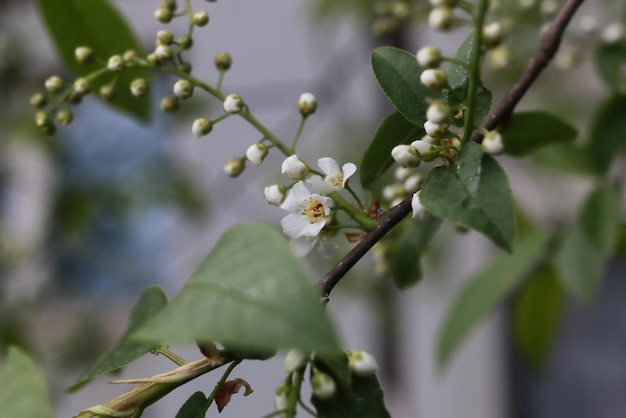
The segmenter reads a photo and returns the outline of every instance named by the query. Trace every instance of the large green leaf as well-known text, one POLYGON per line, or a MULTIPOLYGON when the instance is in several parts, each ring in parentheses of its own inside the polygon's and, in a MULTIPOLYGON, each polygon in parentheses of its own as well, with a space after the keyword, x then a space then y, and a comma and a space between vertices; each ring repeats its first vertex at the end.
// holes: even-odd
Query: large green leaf
POLYGON ((135 305, 130 315, 129 323, 126 331, 117 343, 110 349, 99 357, 92 366, 81 375, 73 385, 68 388, 68 391, 76 390, 94 378, 106 374, 116 371, 156 348, 155 344, 144 344, 129 340, 129 335, 138 329, 150 318, 166 306, 167 302, 167 298, 163 290, 157 286, 153 286, 145 290, 138 302, 135 305))
MULTIPOLYGON (((141 51, 140 45, 132 31, 120 14, 107 0, 37 0, 43 20, 65 66, 77 76, 84 76, 98 70, 109 57, 116 54, 122 54, 127 50, 141 51), (89 46, 99 60, 89 64, 81 64, 76 61, 74 51, 77 46, 89 46)), ((97 78, 92 84, 92 90, 96 91, 102 85, 110 82, 116 77, 117 94, 114 100, 106 103, 142 121, 147 121, 150 117, 150 101, 147 95, 139 100, 131 94, 130 84, 133 79, 147 75, 147 69, 125 69, 122 73, 107 73, 97 78)))
POLYGON ((183 404, 177 413, 175 418, 205 418, 208 407, 208 401, 206 396, 201 391, 197 391, 183 404))
MULTIPOLYGON (((451 61, 447 69, 448 85, 452 91, 446 90, 446 98, 450 107, 454 108, 462 104, 467 104, 467 100, 469 95, 469 77, 468 64, 471 60, 474 47, 474 31, 471 31, 467 36, 457 51, 453 61, 451 61)), ((492 100, 492 94, 483 84, 479 79, 476 92, 475 109, 473 120, 474 125, 481 125, 489 112, 492 100)), ((464 125, 463 119, 452 119, 459 127, 464 125)))
POLYGON ((517 156, 525 155, 532 152, 538 148, 549 144, 573 141, 576 137, 577 133, 576 129, 559 118, 549 113, 536 111, 537 112, 529 112, 515 113, 505 125, 501 128, 506 153, 517 156))
POLYGON ((619 152, 623 149, 626 144, 626 109, 626 96, 621 96, 617 95, 608 99, 599 109, 594 119, 587 151, 598 170, 603 173, 608 172, 612 162, 619 152))
POLYGON ((420 76, 423 69, 418 65, 415 55, 403 50, 391 47, 381 47, 374 50, 371 55, 371 63, 374 74, 380 87, 391 102, 405 118, 417 125, 422 125, 426 119, 425 114, 428 106, 427 97, 440 97, 438 93, 427 90, 420 81, 420 76))
POLYGON ((396 145, 403 144, 408 144, 424 135, 424 131, 422 127, 418 126, 404 118, 401 113, 396 111, 387 117, 378 128, 371 142, 365 151, 360 167, 360 181, 363 188, 369 188, 386 170, 393 162, 391 155, 391 151, 396 145))
POLYGON ((608 87, 617 92, 622 94, 626 93, 626 75, 623 70, 626 65, 626 43, 622 42, 609 44, 600 42, 596 49, 594 58, 597 71, 606 83, 608 87))
POLYGON ((260 223, 243 223, 235 226, 225 233, 180 293, 173 298, 169 305, 137 332, 133 336, 142 341, 177 343, 192 343, 198 341, 217 341, 227 345, 257 349, 296 348, 323 354, 335 353, 339 346, 333 327, 314 290, 307 271, 293 254, 283 235, 271 226, 260 223))
POLYGON ((512 316, 514 340, 522 356, 535 371, 541 371, 546 361, 561 319, 565 299, 564 294, 555 272, 552 268, 546 268, 527 281, 514 298, 512 316))
POLYGON ((8 349, 3 366, 0 372, 0 415, 4 417, 19 418, 50 418, 54 416, 44 377, 42 373, 31 357, 19 349, 13 346, 8 349))
POLYGON ((607 260, 613 253, 618 238, 620 219, 620 201, 619 196, 613 188, 608 186, 600 186, 588 198, 576 223, 569 228, 565 233, 555 259, 558 273, 564 287, 569 293, 583 301, 589 303, 594 300, 601 282, 607 260))
POLYGON ((518 240, 513 254, 502 254, 491 263, 487 268, 470 280, 457 297, 448 313, 441 329, 437 343, 437 351, 438 363, 440 367, 445 367, 452 356, 471 329, 488 314, 516 288, 520 282, 524 280, 533 268, 538 259, 543 255, 549 240, 547 235, 539 232, 535 232, 518 240))
POLYGON ((426 178, 420 194, 421 203, 427 210, 436 216, 481 232, 503 249, 511 251, 515 235, 515 218, 513 200, 506 175, 495 159, 483 153, 481 146, 475 143, 465 143, 456 161, 448 167, 440 166, 430 171, 426 178))
POLYGON ((394 252, 391 266, 394 279, 399 288, 406 288, 416 284, 422 277, 422 272, 420 263, 420 259, 427 246, 438 229, 441 223, 440 219, 431 215, 429 215, 423 219, 417 219, 412 221, 410 227, 402 234, 397 243, 395 252, 394 252))

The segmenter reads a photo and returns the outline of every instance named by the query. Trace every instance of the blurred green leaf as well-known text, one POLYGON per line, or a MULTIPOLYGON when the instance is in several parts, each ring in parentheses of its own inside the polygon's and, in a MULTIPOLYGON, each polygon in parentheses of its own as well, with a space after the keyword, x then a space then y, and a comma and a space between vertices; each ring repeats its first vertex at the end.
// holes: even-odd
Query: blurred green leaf
POLYGON ((418 65, 415 55, 401 49, 390 47, 381 47, 374 50, 371 55, 371 63, 373 71, 379 85, 389 100, 407 120, 419 126, 423 125, 428 104, 426 97, 440 97, 439 93, 431 92, 424 87, 420 81, 420 75, 423 69, 418 65))
POLYGON ((437 343, 437 354, 439 367, 445 367, 466 336, 474 326, 492 311, 525 279, 545 251, 549 240, 547 235, 540 232, 536 232, 517 240, 513 254, 503 254, 498 257, 485 269, 469 281, 456 298, 447 314, 439 335, 437 343))
POLYGON ((595 51, 594 58, 597 71, 610 89, 622 94, 626 93, 626 74, 624 71, 626 64, 626 43, 620 42, 609 44, 601 41, 595 51))
POLYGON ((620 195, 614 187, 605 185, 595 189, 589 197, 583 208, 580 223, 583 231, 590 244, 595 248, 604 256, 612 255, 619 233, 620 213, 621 209, 620 200, 620 195))
POLYGON ((110 349, 99 357, 92 366, 81 375, 74 384, 66 390, 71 391, 76 390, 94 378, 106 374, 114 372, 155 349, 157 345, 151 344, 144 344, 129 340, 129 335, 141 327, 144 323, 167 305, 167 298, 163 290, 157 286, 153 286, 146 289, 134 307, 130 315, 129 323, 125 332, 118 342, 110 349))
POLYGON ((440 219, 432 215, 428 215, 423 219, 416 219, 412 221, 409 227, 398 240, 391 267, 394 280, 399 288, 403 289, 416 284, 422 277, 422 273, 420 259, 432 238, 438 230, 441 223, 440 219))
POLYGON ((13 346, 9 348, 0 372, 0 410, 3 417, 18 418, 50 418, 54 416, 44 377, 38 366, 28 354, 13 346))
POLYGON ((243 223, 233 227, 225 233, 182 290, 163 311, 148 321, 133 337, 141 341, 180 343, 193 343, 197 341, 218 341, 226 346, 231 345, 253 349, 297 348, 322 354, 333 354, 337 352, 339 345, 334 329, 314 290, 308 274, 298 258, 294 256, 283 235, 271 226, 260 223, 243 223))
POLYGON ((576 129, 559 118, 546 112, 531 112, 515 113, 506 124, 505 123, 501 130, 505 147, 505 152, 511 155, 520 156, 528 154, 541 147, 554 143, 573 141, 577 135, 576 129))
MULTIPOLYGON (((123 53, 129 49, 141 53, 141 47, 136 37, 119 12, 106 0, 38 0, 40 13, 65 66, 76 76, 85 76, 103 67, 101 61, 107 61, 110 56, 123 53), (75 57, 75 48, 79 46, 87 46, 91 48, 98 59, 89 64, 79 64, 75 57)), ((139 98, 133 97, 129 85, 135 78, 148 76, 147 70, 138 68, 128 68, 119 73, 106 72, 91 83, 93 92, 97 92, 100 86, 109 83, 115 79, 117 94, 113 101, 105 103, 144 122, 150 120, 150 102, 149 95, 139 98)))
POLYGON ((322 370, 330 374, 343 390, 347 391, 350 389, 352 382, 352 374, 349 368, 347 357, 343 352, 338 353, 338 354, 330 356, 322 356, 316 355, 314 359, 315 365, 322 370))
POLYGON ((615 247, 615 254, 620 257, 622 258, 626 258, 626 224, 622 224, 618 229, 618 238, 615 247))
POLYGON ((613 96, 606 101, 599 109, 594 118, 593 125, 591 129, 591 135, 587 150, 592 161, 597 169, 602 173, 608 172, 612 162, 626 144, 626 107, 626 96, 613 96))
POLYGON ((363 188, 370 188, 375 181, 386 171, 393 162, 391 155, 391 151, 396 145, 403 144, 408 144, 424 135, 424 131, 422 127, 416 125, 404 118, 401 113, 396 111, 387 117, 378 128, 372 140, 365 151, 360 167, 360 181, 363 188))
POLYGON ((513 304, 512 316, 514 340, 522 356, 533 369, 538 372, 542 370, 548 357, 554 338, 559 327, 565 300, 563 290, 560 285, 555 271, 551 268, 546 268, 528 280, 516 295, 513 304))
MULTIPOLYGON (((454 93, 446 89, 446 98, 450 107, 454 108, 462 104, 459 97, 466 101, 468 97, 469 81, 468 63, 471 62, 471 58, 474 46, 474 31, 471 31, 467 36, 455 54, 453 62, 452 60, 447 69, 448 84, 450 88, 454 93)), ((474 117, 474 125, 481 125, 489 112, 492 100, 492 94, 483 84, 480 79, 477 87, 474 117)), ((452 119, 458 127, 464 125, 463 119, 452 119)))
POLYGON ((197 391, 190 397, 185 402, 181 407, 174 418, 204 418, 208 409, 208 404, 207 399, 203 392, 197 391))
POLYGON ((463 145, 456 161, 448 167, 442 166, 436 167, 429 172, 420 193, 421 203, 427 210, 436 216, 478 231, 485 235, 501 248, 511 251, 515 235, 515 218, 513 200, 506 175, 495 159, 483 153, 481 145, 469 142, 463 145))
POLYGON ((598 172, 587 150, 582 148, 574 143, 566 142, 552 144, 542 147, 536 150, 533 155, 539 162, 553 169, 564 171, 571 174, 576 174, 586 176, 596 176, 598 172))

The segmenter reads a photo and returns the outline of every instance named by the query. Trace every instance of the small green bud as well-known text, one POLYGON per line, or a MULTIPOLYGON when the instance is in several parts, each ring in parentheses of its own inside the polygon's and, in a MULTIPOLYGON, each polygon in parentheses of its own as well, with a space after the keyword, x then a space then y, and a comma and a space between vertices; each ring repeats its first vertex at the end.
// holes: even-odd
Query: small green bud
POLYGON ((112 85, 102 85, 99 90, 99 94, 102 99, 106 101, 110 101, 113 100, 116 95, 116 90, 114 86, 112 85))
POLYGON ((189 36, 187 35, 183 35, 177 39, 177 43, 181 49, 186 50, 192 47, 193 43, 193 39, 189 36))
POLYGON ((132 81, 130 86, 131 92, 135 97, 141 97, 145 95, 149 90, 149 83, 143 78, 139 78, 132 81))
POLYGON ((72 122, 73 118, 73 113, 68 110, 64 109, 59 111, 56 114, 56 119, 58 123, 64 126, 68 125, 72 122))
POLYGON ((53 136, 56 132, 56 126, 53 124, 49 124, 40 128, 43 133, 47 136, 53 136))
POLYGON ((165 8, 173 12, 177 9, 177 4, 176 0, 165 0, 163 1, 162 1, 160 6, 161 8, 165 8))
POLYGON ((425 68, 435 68, 439 66, 441 62, 442 58, 441 52, 439 48, 428 45, 430 46, 425 46, 418 50, 416 54, 416 59, 419 65, 425 68))
POLYGON ((92 62, 93 60, 93 52, 91 48, 83 46, 75 48, 75 56, 77 61, 82 64, 86 64, 92 62))
POLYGON ((44 93, 38 92, 40 93, 35 93, 30 99, 30 103, 33 107, 37 108, 41 108, 45 106, 47 103, 47 99, 44 93))
POLYGON ((173 17, 173 13, 172 12, 169 8, 165 7, 161 7, 154 12, 154 17, 160 22, 165 24, 170 22, 171 21, 173 17))
POLYGON ((81 77, 81 78, 76 79, 73 84, 74 91, 78 94, 83 95, 87 95, 90 91, 90 85, 89 81, 85 78, 81 77))
POLYGON ((164 61, 172 58, 173 56, 173 52, 170 46, 164 45, 158 45, 155 50, 154 53, 158 61, 164 61))
POLYGON ((58 76, 51 76, 46 80, 44 84, 47 91, 51 93, 56 93, 62 90, 64 84, 62 79, 58 76))
POLYGON ((181 62, 178 66, 180 70, 188 74, 190 74, 192 70, 192 65, 188 62, 181 62))
POLYGON ((75 91, 72 91, 66 99, 67 102, 74 105, 78 104, 82 101, 83 95, 75 91))
POLYGON ((181 99, 186 99, 192 96, 194 88, 193 84, 187 80, 178 80, 173 87, 173 91, 176 96, 181 99))
POLYGON ((159 63, 161 61, 159 57, 155 52, 148 54, 147 57, 146 57, 149 62, 154 65, 159 63))
POLYGON ((421 73, 420 78, 421 83, 429 89, 435 91, 439 91, 447 85, 447 78, 446 74, 443 70, 437 69, 426 69, 421 73))
POLYGON ((170 96, 166 96, 161 100, 160 105, 161 109, 164 111, 172 113, 179 109, 179 99, 176 97, 170 96))
POLYGON ((315 96, 311 93, 302 93, 299 97, 298 104, 298 108, 301 115, 305 117, 311 114, 315 113, 317 106, 317 101, 315 96))
POLYGON ((206 118, 202 117, 194 120, 192 127, 192 133, 198 138, 199 138, 210 133, 212 129, 213 125, 212 121, 206 118))
POLYGON ((431 28, 442 31, 445 31, 451 28, 454 23, 455 18, 452 9, 446 6, 439 6, 432 9, 428 17, 428 21, 431 28))
POLYGON ((336 385, 334 381, 331 376, 325 373, 317 371, 311 378, 311 382, 313 395, 318 398, 323 400, 327 400, 331 398, 335 395, 336 391, 336 385))
POLYGON ((129 62, 135 61, 137 59, 137 55, 136 51, 132 50, 128 50, 124 52, 123 56, 123 60, 128 63, 129 62))
POLYGON ((109 58, 109 59, 107 63, 107 67, 110 71, 115 72, 119 72, 123 70, 125 66, 124 58, 120 55, 114 55, 109 58))
POLYGON ((482 28, 482 40, 484 45, 489 48, 494 47, 500 44, 504 37, 504 33, 501 24, 498 22, 492 22, 482 28))
POLYGON ((35 115, 35 122, 38 127, 43 127, 52 123, 52 121, 50 117, 47 112, 42 111, 38 111, 35 115))
POLYGON ((202 27, 208 24, 209 20, 209 16, 206 11, 199 10, 201 11, 196 11, 193 15, 193 23, 197 26, 202 27))
POLYGON ((232 60, 231 55, 226 52, 220 52, 215 56, 214 61, 216 68, 221 71, 225 71, 229 69, 232 63, 232 60))
POLYGON ((157 33, 157 45, 161 44, 162 45, 171 45, 172 43, 174 38, 172 32, 168 30, 159 30, 157 33))
POLYGON ((245 168, 245 159, 241 158, 236 158, 228 161, 227 162, 224 167, 224 171, 228 176, 233 177, 237 177, 242 173, 245 168))

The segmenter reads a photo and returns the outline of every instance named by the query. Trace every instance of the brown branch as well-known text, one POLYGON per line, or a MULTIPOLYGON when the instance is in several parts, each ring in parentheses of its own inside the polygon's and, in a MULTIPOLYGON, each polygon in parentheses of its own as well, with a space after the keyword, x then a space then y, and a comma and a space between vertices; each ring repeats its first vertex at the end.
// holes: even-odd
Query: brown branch
MULTIPOLYGON (((536 52, 531 58, 524 71, 516 83, 500 102, 496 109, 491 112, 484 121, 484 127, 489 130, 493 129, 510 117, 514 109, 541 72, 549 63, 557 52, 562 39, 562 35, 574 14, 584 0, 568 0, 559 11, 545 33, 536 52)), ((477 131, 472 135, 471 140, 475 142, 481 142, 483 137, 482 133, 477 131)))
MULTIPOLYGON (((528 64, 518 81, 505 96, 495 110, 488 115, 484 122, 484 126, 488 129, 493 129, 509 117, 518 103, 540 73, 552 59, 557 51, 561 41, 562 35, 575 12, 584 0, 567 0, 552 22, 542 39, 537 51, 528 64)), ((350 252, 329 271, 324 276, 317 284, 322 298, 328 298, 332 290, 344 276, 380 239, 403 219, 411 210, 411 197, 407 197, 404 201, 388 210, 382 217, 376 227, 363 238, 350 252)), ((472 141, 478 142, 482 141, 482 134, 476 133, 471 137, 472 141)))

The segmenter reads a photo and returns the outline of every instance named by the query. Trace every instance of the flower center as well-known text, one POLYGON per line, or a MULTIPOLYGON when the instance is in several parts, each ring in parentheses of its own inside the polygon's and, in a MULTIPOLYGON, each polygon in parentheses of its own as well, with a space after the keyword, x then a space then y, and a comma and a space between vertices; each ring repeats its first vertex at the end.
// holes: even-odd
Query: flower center
POLYGON ((325 218, 325 212, 324 205, 318 200, 311 198, 304 201, 304 207, 301 213, 309 219, 311 223, 314 223, 321 219, 325 218))
POLYGON ((343 180, 344 178, 342 173, 338 173, 333 176, 329 176, 326 178, 326 182, 327 181, 334 185, 336 188, 341 189, 343 188, 343 180))

